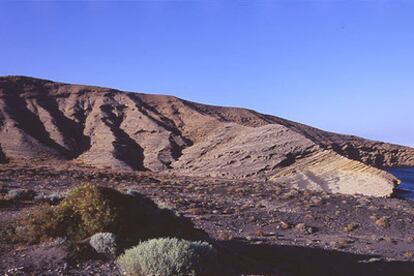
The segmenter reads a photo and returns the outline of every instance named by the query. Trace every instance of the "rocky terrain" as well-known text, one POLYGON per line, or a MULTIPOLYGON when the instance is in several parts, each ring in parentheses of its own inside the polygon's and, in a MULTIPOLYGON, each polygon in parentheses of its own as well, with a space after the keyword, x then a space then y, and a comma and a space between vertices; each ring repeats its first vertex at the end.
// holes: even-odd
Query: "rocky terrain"
POLYGON ((390 197, 398 180, 383 169, 396 166, 414 166, 414 149, 324 131, 276 117, 244 109, 203 105, 168 96, 142 94, 89 86, 66 84, 25 77, 1 77, 0 85, 0 273, 7 275, 120 275, 118 268, 111 259, 93 259, 74 261, 60 239, 31 244, 10 239, 10 229, 22 215, 27 214, 46 200, 61 199, 67 190, 85 182, 142 194, 155 202, 159 209, 168 209, 190 220, 195 227, 205 234, 220 253, 224 275, 409 275, 414 271, 414 222, 413 202, 390 197))
POLYGON ((51 163, 64 161, 82 167, 102 168, 126 171, 144 171, 183 176, 217 177, 231 179, 269 180, 288 183, 291 187, 349 194, 362 194, 376 196, 389 196, 398 180, 380 169, 385 167, 414 165, 414 149, 324 131, 269 115, 265 115, 246 109, 218 107, 199 104, 168 96, 124 92, 112 89, 60 83, 25 77, 1 77, 0 82, 0 162, 16 163, 21 162, 51 163))
MULTIPOLYGON (((142 193, 156 202, 160 208, 168 208, 191 219, 196 227, 207 232, 216 248, 224 252, 223 261, 230 270, 222 275, 405 275, 411 275, 414 268, 414 230, 412 226, 414 219, 413 202, 396 199, 332 194, 324 192, 289 188, 283 183, 225 179, 198 177, 172 177, 146 172, 109 172, 105 170, 67 168, 53 169, 49 167, 19 166, 4 165, 0 170, 1 196, 14 189, 34 190, 39 194, 55 194, 82 183, 95 183, 124 190, 132 190, 142 193)), ((119 275, 118 269, 112 261, 98 259, 75 263, 69 260, 66 253, 59 245, 59 241, 52 241, 34 245, 10 244, 4 241, 0 234, 0 271, 7 275, 119 275)), ((0 206, 0 226, 4 226, 39 203, 35 197, 3 202, 0 206)))

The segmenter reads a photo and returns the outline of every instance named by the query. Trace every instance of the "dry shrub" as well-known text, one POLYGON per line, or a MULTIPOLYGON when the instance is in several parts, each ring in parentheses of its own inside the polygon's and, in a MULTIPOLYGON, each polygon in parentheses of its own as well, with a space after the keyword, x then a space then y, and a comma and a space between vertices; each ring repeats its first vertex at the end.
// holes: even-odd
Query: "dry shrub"
POLYGON ((98 232, 110 232, 117 233, 121 232, 121 225, 129 224, 127 220, 127 212, 128 198, 121 193, 113 189, 89 184, 85 184, 75 188, 69 192, 67 196, 56 208, 56 214, 61 222, 65 224, 66 236, 73 240, 80 240, 90 236, 98 232))
POLYGON ((143 242, 137 246, 130 249, 126 250, 124 254, 117 259, 117 263, 124 274, 132 276, 136 276, 155 275, 159 276, 178 275, 217 275, 214 271, 217 267, 216 252, 212 246, 206 242, 181 240, 173 238, 163 238, 161 239, 154 239, 143 242))
POLYGON ((17 222, 17 224, 14 230, 14 239, 19 241, 23 241, 29 243, 33 243, 38 241, 47 239, 50 237, 55 237, 60 235, 62 230, 62 226, 59 221, 55 214, 54 208, 48 204, 42 204, 33 208, 30 212, 17 222))
POLYGON ((176 237, 190 239, 203 239, 204 232, 193 229, 193 224, 186 218, 176 216, 172 211, 158 208, 154 202, 139 194, 127 195, 113 189, 90 184, 83 184, 71 190, 67 195, 58 205, 54 206, 45 203, 36 207, 28 214, 22 217, 17 223, 15 230, 17 240, 33 243, 56 237, 67 237, 70 241, 79 242, 99 232, 111 232, 118 236, 127 244, 136 244, 138 241, 156 237, 176 237))
POLYGON ((52 237, 64 236, 73 241, 80 241, 98 232, 112 232, 118 234, 126 235, 135 230, 135 233, 139 234, 138 227, 144 220, 144 214, 138 210, 130 211, 129 208, 133 203, 133 198, 123 194, 113 189, 98 186, 90 184, 85 184, 75 188, 69 192, 67 196, 61 203, 56 206, 51 206, 45 203, 34 208, 31 212, 20 219, 17 224, 16 228, 16 235, 20 240, 30 242, 37 242, 52 237))

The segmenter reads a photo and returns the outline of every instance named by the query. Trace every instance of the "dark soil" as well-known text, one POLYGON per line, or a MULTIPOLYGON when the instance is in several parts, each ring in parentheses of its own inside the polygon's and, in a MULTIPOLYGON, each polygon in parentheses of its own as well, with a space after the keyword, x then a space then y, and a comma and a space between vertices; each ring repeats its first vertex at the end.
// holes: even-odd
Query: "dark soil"
MULTIPOLYGON (((169 208, 191 219, 196 227, 207 232, 218 249, 229 272, 222 274, 249 275, 414 275, 414 226, 414 202, 393 199, 338 195, 319 192, 293 190, 282 183, 216 179, 210 178, 178 177, 170 175, 156 175, 148 173, 115 173, 90 169, 72 168, 53 169, 41 167, 3 165, 0 169, 0 190, 3 195, 10 189, 24 188, 47 193, 63 191, 80 183, 88 182, 115 188, 124 191, 131 189, 148 196, 163 208, 169 208)), ((0 243, 0 271, 7 275, 118 275, 114 262, 96 259, 82 262, 71 262, 64 247, 56 242, 33 245, 12 244, 1 238, 0 243)), ((38 203, 32 200, 0 201, 0 223, 3 227, 38 203)))

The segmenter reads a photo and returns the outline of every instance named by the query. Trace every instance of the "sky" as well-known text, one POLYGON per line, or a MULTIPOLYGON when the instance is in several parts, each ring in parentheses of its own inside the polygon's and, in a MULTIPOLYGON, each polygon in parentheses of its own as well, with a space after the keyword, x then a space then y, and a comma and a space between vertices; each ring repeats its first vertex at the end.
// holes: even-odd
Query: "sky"
POLYGON ((395 143, 414 146, 414 128, 412 122, 414 115, 414 1, 294 1, 229 1, 43 1, 4 1, 0 1, 0 75, 23 75, 73 83, 88 84, 140 92, 174 95, 185 99, 208 104, 244 107, 296 121, 327 130, 395 143))

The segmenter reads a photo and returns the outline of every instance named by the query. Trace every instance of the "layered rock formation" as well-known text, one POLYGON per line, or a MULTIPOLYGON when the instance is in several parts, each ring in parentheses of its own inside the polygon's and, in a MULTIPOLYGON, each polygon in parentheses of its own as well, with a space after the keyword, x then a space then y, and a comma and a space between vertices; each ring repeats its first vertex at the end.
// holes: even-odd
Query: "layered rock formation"
POLYGON ((281 181, 302 188, 319 189, 350 194, 357 193, 382 196, 390 194, 397 180, 379 169, 388 166, 414 166, 414 149, 327 132, 297 123, 245 109, 210 106, 185 101, 175 97, 122 92, 112 89, 60 83, 24 77, 2 77, 0 83, 0 159, 13 161, 24 160, 50 161, 57 160, 101 168, 162 172, 173 172, 177 174, 235 178, 254 178, 281 181))

